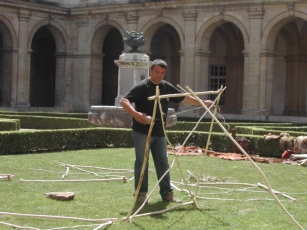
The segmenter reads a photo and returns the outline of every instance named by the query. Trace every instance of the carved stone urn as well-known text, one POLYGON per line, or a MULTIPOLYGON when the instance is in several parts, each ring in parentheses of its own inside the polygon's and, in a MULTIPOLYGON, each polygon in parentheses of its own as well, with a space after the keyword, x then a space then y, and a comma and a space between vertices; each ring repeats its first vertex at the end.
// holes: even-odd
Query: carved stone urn
POLYGON ((127 30, 126 35, 127 33, 127 37, 124 38, 123 41, 125 44, 132 48, 132 49, 127 52, 130 53, 143 53, 137 49, 139 48, 137 47, 143 46, 146 42, 147 40, 143 37, 143 33, 142 32, 140 33, 134 31, 128 32, 127 30))

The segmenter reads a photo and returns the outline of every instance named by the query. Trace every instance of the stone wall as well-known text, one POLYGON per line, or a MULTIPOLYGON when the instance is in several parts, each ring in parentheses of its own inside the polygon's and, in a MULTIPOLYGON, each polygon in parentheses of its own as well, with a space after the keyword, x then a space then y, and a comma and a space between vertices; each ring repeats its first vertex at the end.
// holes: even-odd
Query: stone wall
MULTIPOLYGON (((140 50, 152 58, 164 58, 170 66, 166 78, 175 85, 188 86, 195 91, 205 91, 210 89, 211 83, 210 67, 216 65, 226 65, 226 79, 225 103, 221 107, 222 112, 227 114, 249 116, 287 116, 306 117, 307 73, 306 69, 307 13, 307 1, 301 1, 229 1, 198 1, 194 0, 160 1, 50 0, 6 1, 0 0, 0 14, 1 56, 2 106, 18 110, 34 110, 89 111, 90 106, 101 103, 103 80, 108 77, 106 67, 102 65, 105 55, 102 46, 115 44, 105 44, 105 38, 115 29, 122 38, 126 37, 126 31, 142 31, 147 42, 140 50), (33 108, 30 103, 31 69, 31 58, 33 38, 42 26, 50 31, 56 45, 56 66, 55 71, 54 106, 47 108, 33 108)), ((180 111, 190 108, 180 105, 180 111)), ((128 51, 130 47, 124 46, 123 52, 128 51)), ((195 111, 186 116, 197 116, 195 111)))

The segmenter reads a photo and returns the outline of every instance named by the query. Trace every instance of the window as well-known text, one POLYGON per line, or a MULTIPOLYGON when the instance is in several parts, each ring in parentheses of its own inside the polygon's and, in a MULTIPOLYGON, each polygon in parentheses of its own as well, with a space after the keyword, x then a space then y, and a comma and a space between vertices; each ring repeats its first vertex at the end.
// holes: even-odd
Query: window
MULTIPOLYGON (((225 65, 210 65, 210 90, 214 91, 218 90, 221 86, 225 87, 225 83, 226 67, 225 65)), ((225 105, 225 97, 224 92, 221 96, 219 104, 221 105, 225 105)), ((211 94, 209 98, 214 101, 217 95, 215 94, 211 94)))

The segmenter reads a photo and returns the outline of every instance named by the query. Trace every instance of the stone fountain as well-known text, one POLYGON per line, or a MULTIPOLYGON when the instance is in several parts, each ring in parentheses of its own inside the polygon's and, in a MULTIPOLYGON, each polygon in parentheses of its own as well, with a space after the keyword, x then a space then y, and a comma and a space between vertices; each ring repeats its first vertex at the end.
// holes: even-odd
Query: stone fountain
MULTIPOLYGON (((149 76, 149 69, 151 62, 148 55, 145 54, 138 50, 138 48, 146 43, 146 39, 143 37, 143 33, 139 33, 134 31, 128 32, 127 30, 127 37, 124 38, 123 41, 126 45, 132 48, 131 50, 127 52, 120 55, 119 60, 115 60, 115 64, 119 67, 118 76, 118 94, 115 100, 115 106, 107 106, 95 105, 91 106, 91 110, 88 114, 88 121, 99 126, 106 127, 131 128, 132 118, 120 105, 119 101, 130 88, 137 83, 142 80, 149 76)), ((177 120, 174 109, 168 109, 168 115, 166 121, 166 128, 176 124, 177 120)))

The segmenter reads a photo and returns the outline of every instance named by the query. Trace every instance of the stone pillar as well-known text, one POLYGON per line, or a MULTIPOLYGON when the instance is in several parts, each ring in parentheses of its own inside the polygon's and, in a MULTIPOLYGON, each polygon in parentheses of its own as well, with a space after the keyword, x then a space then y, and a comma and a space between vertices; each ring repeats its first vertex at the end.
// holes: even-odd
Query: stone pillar
POLYGON ((259 109, 260 115, 267 115, 265 116, 273 115, 273 97, 274 89, 273 91, 274 81, 274 66, 275 54, 274 52, 270 52, 266 50, 261 51, 260 69, 260 89, 261 91, 259 97, 259 109))
POLYGON ((15 108, 17 103, 17 88, 18 70, 17 72, 18 66, 18 50, 19 49, 15 48, 12 54, 12 58, 11 81, 11 88, 10 107, 15 108))
POLYGON ((57 52, 59 53, 55 53, 56 60, 56 64, 55 83, 55 92, 54 107, 56 107, 65 110, 63 111, 67 111, 67 104, 65 103, 66 97, 66 62, 67 58, 66 53, 65 53, 57 52))
POLYGON ((29 99, 30 93, 30 77, 29 73, 30 73, 29 69, 30 63, 30 54, 27 46, 28 40, 28 25, 30 17, 30 12, 26 10, 20 10, 19 12, 18 19, 19 23, 18 28, 18 70, 17 75, 16 98, 16 104, 11 106, 15 107, 20 108, 26 108, 30 107, 29 99))
POLYGON ((73 61, 73 67, 74 73, 73 71, 72 92, 73 97, 72 102, 74 109, 82 111, 90 109, 90 79, 91 59, 91 55, 86 53, 86 48, 85 44, 87 43, 87 30, 88 20, 86 16, 85 17, 77 18, 78 32, 78 53, 70 55, 73 61))
POLYGON ((196 21, 198 13, 197 13, 195 9, 187 9, 183 12, 184 22, 184 32, 185 36, 184 51, 184 71, 182 76, 181 81, 184 85, 184 87, 187 86, 194 90, 195 88, 195 74, 194 70, 195 66, 195 48, 196 26, 196 21))
MULTIPOLYGON (((184 61, 181 65, 181 68, 182 72, 180 82, 182 87, 185 89, 186 86, 189 86, 193 91, 197 91, 195 89, 195 48, 196 26, 196 22, 197 16, 198 14, 194 8, 192 9, 184 9, 183 15, 184 19, 184 31, 185 35, 184 46, 184 61)), ((180 102, 180 106, 179 110, 183 111, 188 109, 192 107, 192 106, 181 103, 180 102)), ((185 113, 186 116, 195 116, 195 111, 191 111, 190 113, 185 113)), ((197 116, 198 118, 198 114, 197 112, 197 116)))
POLYGON ((17 80, 16 79, 16 69, 17 71, 16 61, 18 50, 15 50, 11 48, 2 48, 1 52, 2 54, 2 62, 1 64, 3 68, 2 71, 1 81, 2 79, 1 85, 1 89, 2 93, 1 98, 1 105, 6 107, 10 107, 11 105, 13 88, 15 88, 15 92, 16 94, 16 89, 15 85, 11 85, 13 84, 13 79, 17 80))
POLYGON ((262 9, 262 5, 252 5, 248 11, 249 18, 250 38, 248 49, 248 71, 245 70, 244 82, 243 97, 243 103, 242 114, 249 115, 260 115, 259 104, 259 97, 261 94, 265 94, 265 89, 260 88, 260 68, 267 68, 264 66, 260 66, 260 53, 262 25, 262 21, 264 13, 264 10, 262 9))
MULTIPOLYGON (((198 92, 205 91, 209 91, 209 57, 211 52, 208 50, 206 51, 202 50, 197 50, 195 53, 195 91, 198 92)), ((209 95, 205 96, 201 96, 202 99, 208 99, 209 97, 209 95)))
POLYGON ((119 60, 116 60, 115 63, 119 68, 118 75, 118 95, 115 100, 115 106, 120 106, 119 100, 130 90, 130 88, 143 79, 150 77, 149 76, 149 68, 151 64, 151 61, 149 61, 149 56, 145 54, 141 53, 122 53, 124 54, 120 55, 119 60))
POLYGON ((102 77, 103 67, 102 63, 103 63, 104 54, 102 53, 98 53, 96 54, 92 54, 91 61, 91 67, 92 65, 90 77, 91 78, 90 83, 90 104, 93 105, 100 105, 102 102, 102 77))
POLYGON ((184 79, 185 77, 184 78, 185 74, 185 59, 184 61, 185 56, 184 51, 180 50, 179 49, 180 59, 180 86, 184 88, 186 86, 185 83, 184 79))

